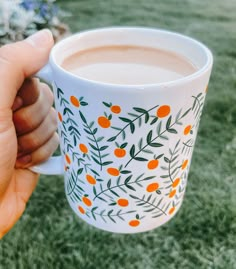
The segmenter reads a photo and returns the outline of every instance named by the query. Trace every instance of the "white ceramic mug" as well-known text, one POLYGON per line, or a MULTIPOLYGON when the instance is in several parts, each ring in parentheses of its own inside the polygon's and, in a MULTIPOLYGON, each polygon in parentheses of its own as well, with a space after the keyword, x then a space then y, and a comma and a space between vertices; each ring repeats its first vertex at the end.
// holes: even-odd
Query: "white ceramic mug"
POLYGON ((174 216, 180 207, 183 200, 193 150, 213 62, 213 58, 209 49, 199 42, 188 37, 175 33, 156 29, 128 27, 112 27, 78 33, 61 41, 52 48, 48 65, 39 72, 39 77, 52 84, 54 91, 56 109, 58 114, 58 127, 62 157, 52 157, 45 163, 31 169, 44 174, 64 174, 65 182, 65 192, 71 207, 78 216, 91 225, 104 230, 120 233, 133 233, 147 231, 164 224, 174 216), (60 65, 64 58, 80 50, 106 45, 135 45, 162 49, 182 55, 188 59, 197 67, 197 71, 193 74, 177 80, 163 83, 140 85, 116 85, 91 81, 74 75, 63 69, 60 65))

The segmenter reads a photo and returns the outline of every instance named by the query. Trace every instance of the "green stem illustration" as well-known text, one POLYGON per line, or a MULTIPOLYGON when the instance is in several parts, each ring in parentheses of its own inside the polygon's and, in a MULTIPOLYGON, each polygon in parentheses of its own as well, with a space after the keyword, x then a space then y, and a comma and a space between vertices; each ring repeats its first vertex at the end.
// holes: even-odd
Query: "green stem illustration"
POLYGON ((136 159, 139 154, 146 148, 152 144, 153 144, 153 142, 162 136, 162 135, 170 130, 172 130, 172 127, 180 120, 186 116, 191 109, 191 108, 187 110, 180 118, 175 120, 172 124, 170 124, 168 128, 167 128, 152 139, 150 139, 150 141, 144 146, 135 154, 134 154, 126 164, 125 167, 127 167, 132 160, 136 159))
MULTIPOLYGON (((172 176, 174 173, 173 171, 171 174, 171 167, 173 160, 174 162, 177 157, 178 157, 177 155, 174 159, 173 156, 177 153, 177 149, 180 142, 180 139, 175 146, 173 153, 172 151, 171 157, 168 164, 168 172, 169 178, 173 184, 174 178, 173 180, 172 176)), ((179 166, 175 169, 178 169, 182 166, 179 166)))
POLYGON ((107 157, 110 154, 103 154, 102 156, 102 151, 106 150, 108 148, 107 144, 106 146, 99 146, 99 142, 103 140, 104 138, 105 137, 96 138, 95 135, 97 133, 98 129, 96 128, 92 129, 94 122, 91 122, 89 125, 85 117, 81 111, 79 111, 80 116, 82 121, 83 121, 84 130, 90 137, 88 137, 89 140, 95 144, 89 143, 89 144, 92 149, 93 149, 91 158, 100 166, 100 170, 102 171, 103 167, 112 163, 112 161, 103 162, 103 158, 107 157), (93 151, 96 151, 96 153, 94 152, 93 151))
POLYGON ((118 218, 124 221, 124 218, 122 216, 133 213, 137 212, 135 210, 125 211, 127 212, 122 212, 122 210, 117 211, 119 212, 114 213, 114 210, 111 210, 107 212, 106 211, 105 209, 98 213, 98 212, 95 211, 99 208, 97 207, 95 207, 90 210, 92 211, 89 211, 94 219, 95 220, 96 220, 96 216, 102 217, 101 218, 106 224, 107 220, 105 219, 108 219, 115 223, 116 223, 115 217, 116 218, 118 218))
POLYGON ((150 212, 156 209, 157 210, 161 212, 163 213, 161 214, 167 215, 165 211, 161 208, 160 208, 158 204, 160 204, 161 201, 161 199, 157 205, 153 204, 155 203, 150 202, 151 198, 151 196, 150 196, 146 199, 142 198, 132 195, 130 195, 130 197, 136 200, 137 200, 137 206, 141 206, 148 205, 148 207, 151 207, 151 209, 147 209, 147 210, 143 212, 150 212))
MULTIPOLYGON (((146 110, 139 108, 134 108, 135 111, 140 112, 142 113, 141 114, 132 120, 124 118, 119 118, 125 122, 129 122, 113 137, 112 137, 106 141, 108 141, 110 142, 116 140, 118 136, 124 132, 127 127, 132 126, 131 129, 132 134, 134 131, 134 122, 141 118, 141 117, 145 115, 146 119, 146 123, 148 121, 149 117, 149 112, 158 107, 160 105, 157 105, 153 107, 148 110, 146 110), (144 112, 141 112, 142 110, 144 112)), ((114 129, 116 129, 115 127, 114 129)))
POLYGON ((113 194, 118 197, 120 196, 113 190, 117 188, 118 188, 122 190, 124 192, 126 192, 123 187, 125 187, 128 189, 135 191, 135 188, 131 185, 137 184, 135 185, 141 186, 140 183, 140 182, 149 180, 155 178, 155 176, 151 176, 143 178, 141 177, 145 174, 143 174, 136 178, 136 180, 130 182, 132 175, 128 176, 125 180, 124 183, 119 184, 120 180, 120 177, 118 178, 117 183, 115 186, 111 187, 110 185, 111 181, 108 181, 107 188, 102 190, 98 193, 97 192, 93 200, 97 199, 98 198, 102 200, 105 200, 102 198, 99 197, 106 192, 110 191, 113 194))

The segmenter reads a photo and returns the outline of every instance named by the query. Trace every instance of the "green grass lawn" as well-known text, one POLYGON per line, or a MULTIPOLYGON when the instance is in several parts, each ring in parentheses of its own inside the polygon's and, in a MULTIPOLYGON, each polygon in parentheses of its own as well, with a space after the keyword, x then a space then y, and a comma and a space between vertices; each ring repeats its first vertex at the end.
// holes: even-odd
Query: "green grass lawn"
POLYGON ((59 1, 60 6, 72 12, 72 16, 66 19, 73 32, 91 28, 115 25, 135 25, 163 28, 183 33, 200 40, 212 49, 215 60, 207 98, 197 140, 184 202, 178 214, 167 224, 153 231, 134 235, 120 235, 101 231, 90 226, 79 219, 73 214, 66 201, 62 177, 48 176, 42 176, 38 186, 28 204, 26 211, 18 223, 12 230, 0 243, 0 269, 59 269, 157 269, 192 268, 231 269, 236 268, 236 1, 232 0, 159 0, 83 0, 71 1, 59 1))

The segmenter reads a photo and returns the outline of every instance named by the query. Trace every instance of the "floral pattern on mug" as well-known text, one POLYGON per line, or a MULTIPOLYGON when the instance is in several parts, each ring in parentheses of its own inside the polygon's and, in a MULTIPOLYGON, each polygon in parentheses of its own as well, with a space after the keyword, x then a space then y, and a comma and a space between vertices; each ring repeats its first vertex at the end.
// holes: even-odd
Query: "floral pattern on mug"
POLYGON ((186 109, 181 108, 175 115, 170 104, 158 104, 148 109, 141 107, 131 107, 129 112, 125 114, 120 104, 105 100, 101 104, 104 108, 103 114, 95 115, 93 121, 88 120, 83 109, 91 104, 82 96, 71 96, 66 98, 63 90, 57 87, 59 131, 62 142, 61 149, 64 155, 66 179, 65 184, 67 197, 77 210, 77 214, 82 218, 94 219, 94 221, 101 220, 105 223, 111 222, 116 223, 122 222, 134 229, 142 225, 142 220, 147 217, 156 219, 169 216, 175 213, 182 200, 186 186, 191 157, 205 97, 205 93, 201 92, 195 96, 191 96, 192 104, 186 109), (136 140, 131 139, 136 135, 136 131, 146 126, 148 131, 136 140), (142 166, 144 172, 137 175, 133 173, 134 165, 142 166), (183 120, 190 115, 193 119, 186 124, 183 120), (112 135, 108 137, 105 133, 107 129, 112 135), (176 142, 170 144, 170 140, 176 142))

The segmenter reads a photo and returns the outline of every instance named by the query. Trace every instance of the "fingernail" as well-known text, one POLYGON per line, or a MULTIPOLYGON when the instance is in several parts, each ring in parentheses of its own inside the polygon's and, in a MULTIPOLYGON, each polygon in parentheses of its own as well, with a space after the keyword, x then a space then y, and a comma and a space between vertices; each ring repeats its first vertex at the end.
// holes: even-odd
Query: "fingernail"
POLYGON ((13 112, 14 111, 18 110, 23 104, 23 101, 21 97, 19 96, 17 96, 14 101, 12 108, 13 112))
POLYGON ((31 155, 26 155, 22 157, 19 158, 19 160, 18 158, 16 162, 17 166, 23 166, 29 164, 32 160, 32 159, 31 155))
POLYGON ((26 42, 30 43, 32 46, 37 47, 43 47, 47 46, 47 44, 52 42, 53 37, 51 31, 47 29, 43 29, 30 36, 26 39, 26 42))

